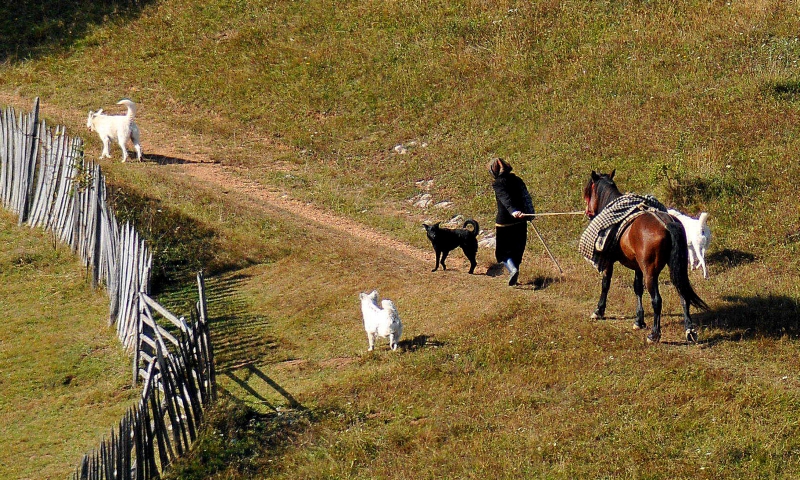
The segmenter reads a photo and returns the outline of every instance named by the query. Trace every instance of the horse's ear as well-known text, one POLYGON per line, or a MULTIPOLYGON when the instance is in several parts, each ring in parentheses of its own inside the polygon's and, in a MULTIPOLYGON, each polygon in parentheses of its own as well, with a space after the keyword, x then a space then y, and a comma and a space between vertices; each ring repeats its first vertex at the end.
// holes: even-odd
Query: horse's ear
POLYGON ((615 174, 615 168, 609 175, 609 180, 613 180, 613 178, 615 174))
POLYGON ((599 180, 600 178, 600 176, 593 170, 592 169, 591 176, 592 180, 595 181, 599 180))

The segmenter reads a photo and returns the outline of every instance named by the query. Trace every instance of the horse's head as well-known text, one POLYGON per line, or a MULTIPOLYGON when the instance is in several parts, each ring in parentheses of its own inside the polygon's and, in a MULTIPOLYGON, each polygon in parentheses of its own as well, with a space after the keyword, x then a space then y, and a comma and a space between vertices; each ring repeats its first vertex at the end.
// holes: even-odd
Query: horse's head
POLYGON ((621 194, 614 183, 613 178, 615 174, 615 169, 609 174, 598 173, 593 170, 589 180, 584 189, 583 195, 586 203, 586 208, 585 212, 586 216, 592 219, 612 200, 621 194))

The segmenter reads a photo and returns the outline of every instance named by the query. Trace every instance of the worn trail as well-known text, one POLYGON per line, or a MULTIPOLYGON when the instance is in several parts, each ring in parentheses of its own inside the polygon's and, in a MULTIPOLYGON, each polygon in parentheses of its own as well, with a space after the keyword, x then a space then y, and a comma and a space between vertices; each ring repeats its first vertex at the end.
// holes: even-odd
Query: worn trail
MULTIPOLYGON (((394 239, 378 231, 345 217, 339 216, 321 208, 292 198, 287 195, 268 186, 246 179, 244 170, 213 162, 202 139, 193 135, 175 135, 171 127, 142 115, 137 117, 137 122, 142 132, 142 143, 146 159, 171 158, 170 167, 184 174, 211 186, 218 190, 233 191, 253 200, 253 206, 262 205, 283 209, 300 218, 323 225, 327 228, 367 241, 378 246, 395 250, 421 262, 433 262, 432 254, 394 239)), ((82 135, 81 126, 86 114, 81 111, 67 109, 41 100, 40 113, 44 118, 52 118, 68 127, 71 135, 82 135)), ((28 111, 33 104, 33 100, 6 92, 0 92, 0 104, 12 105, 19 111, 28 111)), ((112 161, 119 161, 119 149, 112 152, 112 161)))

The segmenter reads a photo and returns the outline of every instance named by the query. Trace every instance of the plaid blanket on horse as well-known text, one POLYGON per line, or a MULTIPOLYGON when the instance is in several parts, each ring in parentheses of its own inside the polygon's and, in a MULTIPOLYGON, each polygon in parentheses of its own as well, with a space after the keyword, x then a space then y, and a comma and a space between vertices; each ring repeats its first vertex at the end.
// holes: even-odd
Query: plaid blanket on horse
POLYGON ((608 254, 615 245, 627 225, 636 217, 649 211, 659 211, 666 212, 667 208, 654 197, 649 195, 645 196, 634 194, 625 194, 610 202, 598 215, 593 218, 581 236, 579 244, 579 252, 601 273, 608 265, 609 261, 608 254))

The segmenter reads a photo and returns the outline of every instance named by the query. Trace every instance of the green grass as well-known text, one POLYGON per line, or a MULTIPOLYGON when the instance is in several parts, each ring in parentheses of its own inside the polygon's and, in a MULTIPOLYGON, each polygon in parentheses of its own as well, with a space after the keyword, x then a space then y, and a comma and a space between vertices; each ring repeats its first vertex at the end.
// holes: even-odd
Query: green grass
MULTIPOLYGON (((611 313, 628 319, 594 323, 585 320, 596 299, 599 277, 587 274, 582 260, 566 255, 562 259, 568 278, 539 291, 506 289, 500 279, 466 275, 462 265, 454 262, 452 272, 427 273, 428 266, 359 241, 333 236, 324 225, 288 223, 281 211, 248 209, 249 201, 238 195, 214 193, 196 186, 192 198, 172 201, 175 207, 204 219, 217 214, 212 207, 223 200, 242 225, 272 225, 279 230, 283 249, 267 261, 209 278, 211 314, 222 389, 254 410, 238 428, 213 423, 195 455, 178 465, 175 478, 396 478, 451 478, 524 475, 560 478, 617 476, 692 477, 790 476, 799 469, 794 453, 798 377, 796 371, 797 304, 793 274, 778 275, 769 289, 758 286, 768 267, 759 261, 727 267, 718 263, 708 283, 693 275, 698 288, 712 304, 712 313, 696 317, 704 324, 702 347, 682 346, 678 299, 667 285, 662 287, 666 305, 665 346, 647 347, 642 334, 630 331, 634 306, 629 273, 619 272, 611 293, 611 313), (376 286, 397 302, 406 324, 406 351, 397 355, 383 348, 367 356, 355 294, 376 286), (309 410, 298 412, 273 385, 278 385, 309 410), (741 298, 721 298, 712 292, 736 292, 741 298), (194 198, 206 198, 207 211, 198 208, 194 198), (263 447, 252 446, 253 436, 262 439, 263 447)), ((552 268, 539 248, 532 243, 522 282, 552 276, 552 268)), ((161 184, 170 175, 157 165, 130 166, 133 178, 146 169, 161 184)), ((244 414, 222 408, 222 420, 244 414)), ((481 250, 480 265, 489 265, 490 252, 481 250)), ((275 252, 277 245, 264 244, 260 251, 275 252)), ((220 239, 233 224, 221 224, 220 239)))
POLYGON ((108 302, 102 293, 93 290, 80 263, 66 247, 54 248, 52 236, 41 231, 16 226, 16 221, 7 212, 0 215, 0 314, 4 320, 0 332, 0 371, 3 394, 0 400, 0 419, 3 447, 0 451, 0 478, 62 478, 76 467, 84 454, 92 450, 131 405, 138 393, 130 387, 130 358, 122 351, 113 328, 107 328, 108 302))
MULTIPOLYGON (((41 95, 46 117, 82 132, 86 108, 110 107, 124 95, 138 102, 145 153, 177 158, 196 156, 241 168, 237 175, 371 226, 417 247, 429 249, 418 223, 463 214, 491 227, 494 204, 485 165, 493 155, 507 158, 528 183, 539 211, 582 210, 581 189, 591 169, 616 170, 620 189, 653 195, 690 213, 712 212, 711 280, 692 274, 693 284, 713 310, 695 317, 702 324, 701 347, 682 346, 678 298, 665 283, 665 344, 648 348, 630 327, 634 305, 629 273, 619 268, 609 298, 609 314, 629 318, 589 323, 599 289, 599 276, 577 255, 576 242, 585 224, 580 218, 542 220, 537 224, 567 273, 563 281, 550 283, 554 270, 533 235, 522 268, 523 282, 544 281, 544 290, 509 290, 500 278, 467 276, 454 260, 453 272, 428 274, 432 266, 335 232, 274 207, 188 179, 180 165, 102 163, 116 191, 118 206, 155 244, 160 300, 174 303, 198 266, 208 268, 221 384, 234 400, 221 406, 198 452, 173 472, 181 478, 263 478, 791 478, 800 474, 797 440, 798 231, 796 200, 799 143, 797 6, 790 3, 736 2, 385 2, 166 1, 141 3, 131 15, 91 16, 68 42, 34 43, 28 59, 10 56, 0 68, 0 95, 23 107, 41 95), (355 294, 375 287, 397 302, 406 325, 406 352, 366 354, 355 294), (433 199, 453 201, 453 210, 421 210, 409 204, 419 179, 433 179, 433 199), (406 155, 395 154, 392 147, 413 142, 406 155), (290 397, 307 408, 297 412, 290 397)), ((100 151, 96 137, 86 136, 89 157, 100 151)), ((481 251, 479 272, 491 263, 491 251, 481 251)))
MULTIPOLYGON (((797 12, 789 4, 766 9, 746 2, 733 5, 657 2, 646 9, 588 2, 530 5, 476 2, 414 4, 410 3, 318 2, 215 2, 198 4, 167 1, 143 6, 132 22, 112 15, 107 24, 89 24, 67 53, 37 61, 9 63, 0 82, 7 89, 79 109, 107 107, 124 95, 140 103, 141 124, 166 114, 177 128, 196 133, 212 156, 224 163, 245 164, 254 178, 284 187, 347 214, 364 210, 379 211, 413 196, 415 179, 434 178, 434 198, 455 200, 457 210, 489 222, 491 207, 484 165, 491 156, 507 156, 534 186, 540 210, 569 210, 580 206, 579 188, 591 168, 620 169, 622 188, 668 196, 661 168, 666 165, 681 188, 674 197, 677 206, 693 211, 709 209, 727 238, 728 226, 749 222, 774 227, 747 233, 742 240, 762 251, 760 237, 784 235, 780 213, 792 208, 792 183, 777 181, 799 175, 793 155, 796 150, 796 63, 800 51, 791 20, 797 12), (393 145, 414 140, 428 145, 401 157, 390 152, 393 145)), ((62 119, 77 128, 83 116, 62 119)))

